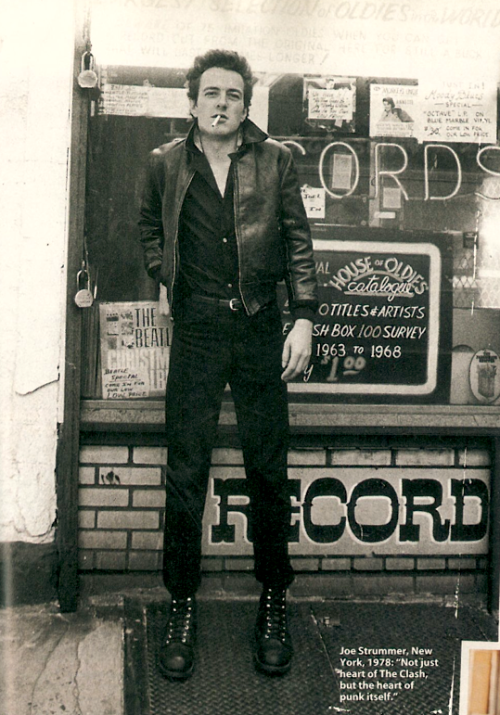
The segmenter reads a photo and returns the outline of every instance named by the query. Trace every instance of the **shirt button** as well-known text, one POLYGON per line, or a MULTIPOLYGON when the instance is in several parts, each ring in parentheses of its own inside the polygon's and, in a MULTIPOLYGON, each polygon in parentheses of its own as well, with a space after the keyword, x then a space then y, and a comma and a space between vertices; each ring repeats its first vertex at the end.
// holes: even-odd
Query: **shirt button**
POLYGON ((227 238, 224 237, 222 240, 224 243, 227 243, 227 238))
POLYGON ((232 283, 228 283, 228 287, 231 288, 233 287, 233 284, 232 283))

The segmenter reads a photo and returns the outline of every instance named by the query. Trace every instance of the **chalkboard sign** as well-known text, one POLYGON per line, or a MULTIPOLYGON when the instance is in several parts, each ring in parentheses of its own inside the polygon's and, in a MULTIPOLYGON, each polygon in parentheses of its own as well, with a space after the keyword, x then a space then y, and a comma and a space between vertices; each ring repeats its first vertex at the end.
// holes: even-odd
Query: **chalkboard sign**
MULTIPOLYGON (((433 236, 420 235, 403 238, 404 234, 375 229, 341 230, 332 228, 332 238, 315 240, 314 245, 320 304, 313 331, 313 349, 310 364, 302 377, 289 384, 289 391, 297 395, 312 393, 357 401, 361 400, 392 401, 447 402, 449 397, 451 326, 451 306, 443 279, 447 262, 443 252, 447 245, 433 236)), ((285 334, 292 324, 285 305, 283 311, 285 334)))

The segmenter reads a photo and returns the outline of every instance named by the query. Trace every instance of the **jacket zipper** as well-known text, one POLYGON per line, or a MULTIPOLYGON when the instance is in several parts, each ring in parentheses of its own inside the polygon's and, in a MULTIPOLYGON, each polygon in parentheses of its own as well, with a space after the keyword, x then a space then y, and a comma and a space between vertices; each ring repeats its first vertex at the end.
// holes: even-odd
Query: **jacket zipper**
POLYGON ((239 194, 238 165, 237 162, 234 167, 234 178, 233 201, 233 206, 236 240, 238 260, 238 291, 247 315, 248 315, 248 308, 245 302, 241 286, 242 285, 241 262, 241 252, 240 245, 242 244, 239 225, 237 219, 236 204, 238 200, 239 194))

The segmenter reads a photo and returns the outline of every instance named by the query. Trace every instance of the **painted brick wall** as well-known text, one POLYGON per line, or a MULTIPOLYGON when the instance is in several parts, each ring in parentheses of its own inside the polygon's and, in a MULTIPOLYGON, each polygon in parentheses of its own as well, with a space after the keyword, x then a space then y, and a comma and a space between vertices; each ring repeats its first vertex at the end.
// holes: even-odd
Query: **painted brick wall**
MULTIPOLYGON (((155 572, 160 571, 165 499, 165 476, 166 448, 130 444, 117 446, 82 446, 80 453, 79 524, 79 564, 82 572, 155 572)), ((487 554, 465 555, 459 551, 442 555, 392 553, 384 555, 331 554, 295 554, 291 545, 292 561, 304 584, 312 578, 311 588, 316 588, 318 575, 327 576, 328 595, 418 594, 474 594, 487 592, 487 554)), ((289 455, 289 478, 310 478, 334 469, 353 474, 360 481, 376 477, 380 470, 392 470, 400 476, 407 473, 431 476, 444 468, 452 479, 474 474, 489 474, 490 454, 484 449, 416 449, 403 447, 394 449, 293 449, 289 455)), ((206 572, 245 572, 253 569, 251 553, 231 552, 231 546, 226 545, 221 555, 204 555, 203 568, 206 572)), ((241 450, 221 448, 213 450, 212 479, 225 474, 240 479, 244 474, 241 450)))

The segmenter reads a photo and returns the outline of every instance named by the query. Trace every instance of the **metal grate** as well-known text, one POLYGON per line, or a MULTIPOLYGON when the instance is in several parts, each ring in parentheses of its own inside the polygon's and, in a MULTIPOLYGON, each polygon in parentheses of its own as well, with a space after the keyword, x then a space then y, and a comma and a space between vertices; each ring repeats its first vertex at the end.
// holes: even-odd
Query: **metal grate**
POLYGON ((252 715, 329 715, 346 712, 362 715, 429 715, 441 712, 458 715, 461 640, 487 641, 497 639, 496 623, 487 614, 472 608, 453 609, 431 604, 385 604, 345 602, 290 602, 290 626, 296 654, 290 674, 282 678, 269 678, 255 671, 252 660, 252 635, 257 603, 212 601, 200 601, 196 670, 191 679, 181 683, 172 683, 158 675, 155 665, 157 647, 161 640, 168 612, 168 604, 149 604, 145 610, 146 620, 135 618, 133 629, 145 627, 146 635, 144 662, 134 670, 136 678, 142 671, 147 693, 142 704, 141 715, 244 715, 248 713, 252 715), (405 648, 420 647, 434 650, 432 657, 438 659, 440 666, 428 669, 428 678, 415 683, 411 692, 400 691, 391 701, 357 702, 340 702, 340 648, 356 648, 360 646, 374 648, 405 648))
POLYGON ((252 660, 252 636, 257 603, 233 603, 212 601, 199 604, 197 661, 194 676, 184 683, 172 683, 158 675, 155 669, 156 649, 161 638, 166 620, 165 611, 151 608, 148 613, 148 679, 150 690, 151 715, 234 715, 237 711, 240 715, 301 714, 327 715, 335 701, 334 681, 321 640, 310 617, 308 606, 300 605, 292 609, 290 627, 295 648, 301 655, 294 663, 290 674, 283 678, 270 678, 255 671, 252 660))

